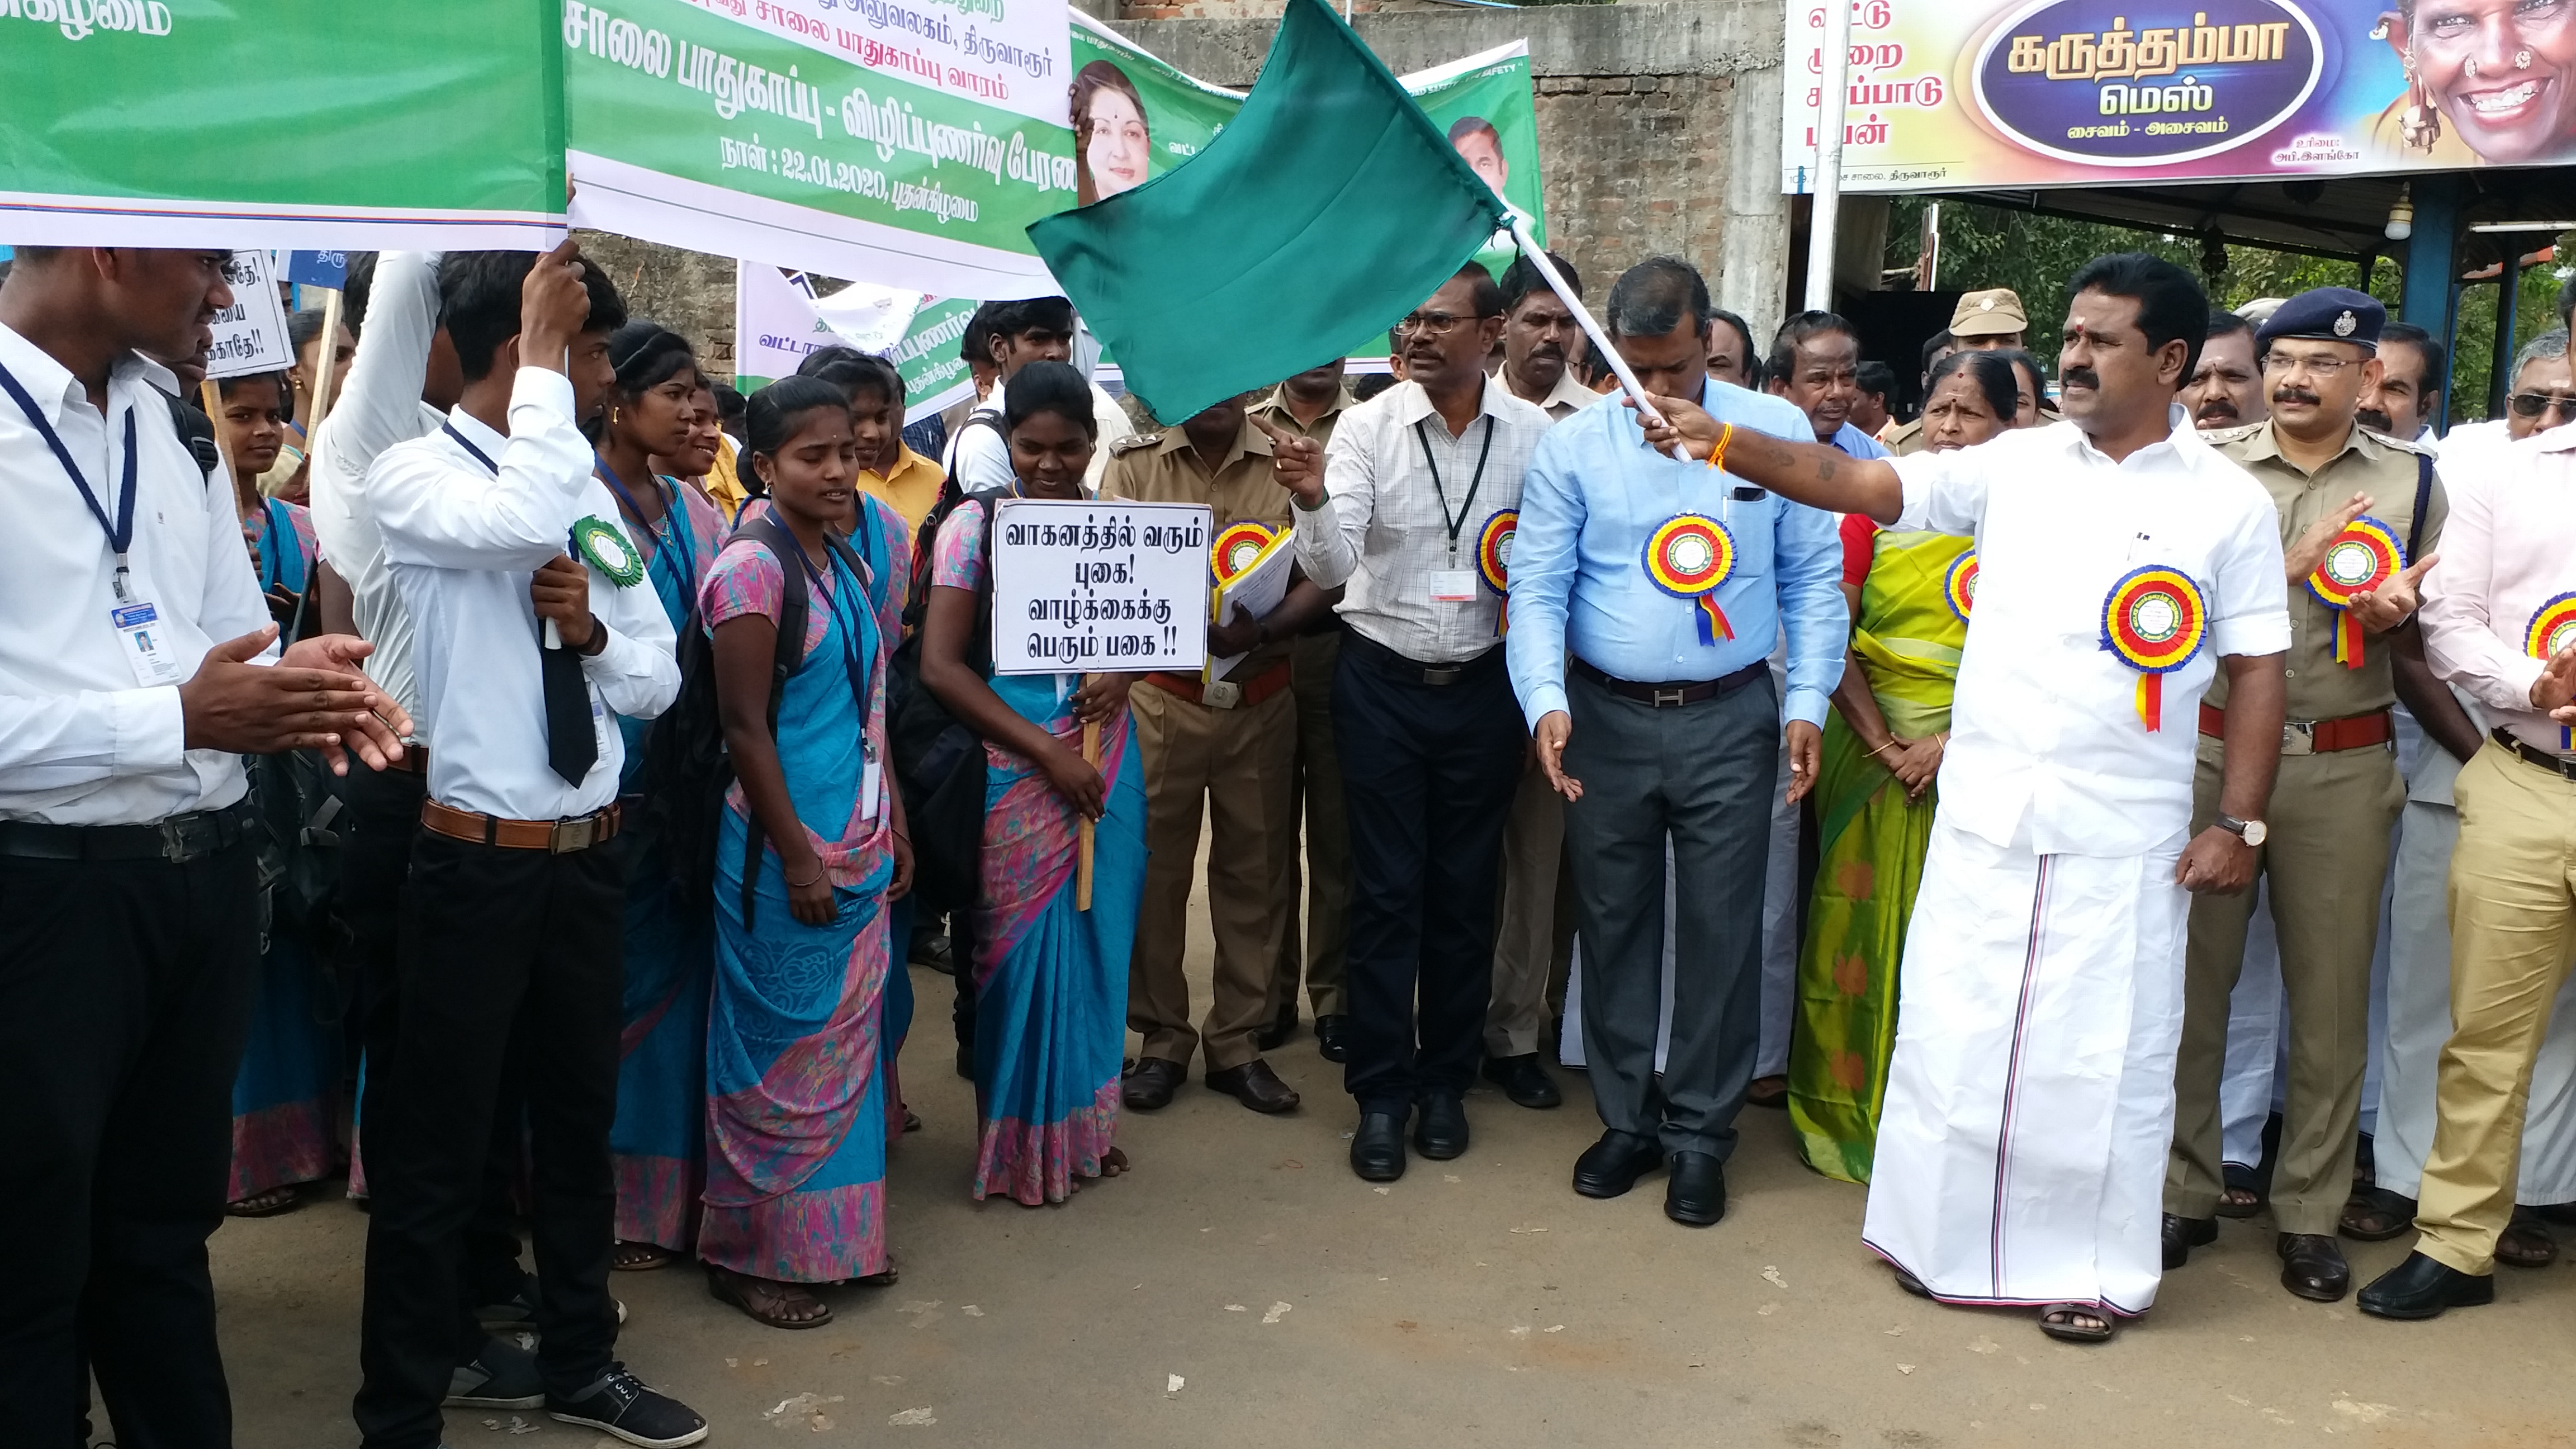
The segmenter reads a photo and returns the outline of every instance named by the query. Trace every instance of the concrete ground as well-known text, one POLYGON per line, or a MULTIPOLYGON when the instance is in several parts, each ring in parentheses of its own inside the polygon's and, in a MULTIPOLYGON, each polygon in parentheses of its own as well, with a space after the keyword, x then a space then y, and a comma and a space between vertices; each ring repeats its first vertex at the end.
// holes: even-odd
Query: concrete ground
MULTIPOLYGON (((1555 1112, 1527 1112, 1484 1090, 1469 1099, 1475 1147, 1449 1164, 1416 1160, 1400 1183, 1372 1188, 1346 1168, 1351 1105, 1305 1031, 1272 1059, 1307 1100, 1295 1115, 1263 1119, 1193 1082, 1169 1109, 1121 1125, 1135 1171, 1051 1210, 967 1201, 973 1099, 950 1068, 947 978, 915 971, 922 1017, 904 1061, 904 1093, 928 1125, 893 1153, 890 1218, 899 1286, 828 1291, 837 1321, 803 1333, 764 1329, 713 1301, 687 1268, 616 1275, 631 1314, 621 1349, 631 1368, 707 1415, 717 1444, 1480 1446, 2389 1445, 2576 1446, 2576 1270, 2502 1271, 2498 1306, 2400 1325, 2294 1299, 2279 1288, 2268 1221, 2225 1224, 2220 1244, 2168 1279, 2156 1310, 2100 1349, 2054 1344, 2025 1315, 1948 1309, 1903 1296, 1858 1242, 1863 1190, 1812 1175, 1797 1162, 1783 1114, 1747 1109, 1724 1222, 1690 1231, 1662 1217, 1660 1176, 1615 1202, 1586 1201, 1566 1185, 1572 1160, 1598 1131, 1579 1073, 1560 1073, 1570 1100, 1555 1112)), ((287 1217, 229 1223, 214 1240, 215 1279, 243 1449, 355 1445, 350 1419, 365 1218, 333 1189, 287 1217)), ((447 1432, 452 1449, 611 1443, 529 1413, 454 1411, 447 1432)), ((2401 1258, 2404 1242, 2350 1246, 2362 1281, 2401 1258)), ((1201 917, 1195 989, 1204 991, 1207 942, 1201 917)))

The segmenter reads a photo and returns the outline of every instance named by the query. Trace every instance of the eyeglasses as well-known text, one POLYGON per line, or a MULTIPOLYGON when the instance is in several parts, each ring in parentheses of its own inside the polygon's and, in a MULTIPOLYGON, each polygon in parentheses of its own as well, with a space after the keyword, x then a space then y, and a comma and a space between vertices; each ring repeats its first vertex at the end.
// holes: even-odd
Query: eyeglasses
POLYGON ((2510 396, 2509 402, 2514 414, 2524 418, 2535 418, 2553 410, 2566 416, 2576 416, 2576 397, 2537 393, 2518 393, 2510 396))
POLYGON ((1395 334, 1418 334, 1433 337, 1445 336, 1464 323, 1481 319, 1440 312, 1415 312, 1408 315, 1396 323, 1392 330, 1395 334))
POLYGON ((2357 365, 2354 359, 2326 357, 2286 355, 2270 351, 2263 359, 2263 370, 2269 374, 2285 374, 2303 369, 2312 376, 2321 380, 2331 380, 2348 368, 2357 365))

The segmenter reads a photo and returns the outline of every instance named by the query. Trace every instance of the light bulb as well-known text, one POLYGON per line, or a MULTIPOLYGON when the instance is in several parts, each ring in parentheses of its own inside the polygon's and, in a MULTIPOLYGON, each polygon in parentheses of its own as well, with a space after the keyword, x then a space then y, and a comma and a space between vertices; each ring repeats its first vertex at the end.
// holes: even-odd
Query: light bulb
POLYGON ((2384 236, 2391 241, 2403 241, 2411 237, 2414 212, 2411 202, 2411 186, 2401 185, 2400 193, 2390 210, 2384 229, 2384 236))

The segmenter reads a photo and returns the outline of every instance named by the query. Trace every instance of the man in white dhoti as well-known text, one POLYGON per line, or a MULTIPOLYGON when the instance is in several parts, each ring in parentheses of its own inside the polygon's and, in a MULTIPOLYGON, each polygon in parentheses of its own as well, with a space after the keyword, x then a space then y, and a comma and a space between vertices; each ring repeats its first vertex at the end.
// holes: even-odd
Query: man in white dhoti
POLYGON ((1900 974, 1900 1017, 1863 1236, 1909 1290, 1956 1304, 2034 1306, 2051 1337, 2096 1343, 2152 1303, 2161 1274, 2160 1201, 2180 1028, 2186 891, 2239 891, 2249 884, 2278 753, 2290 632, 2278 524, 2260 485, 2200 441, 2173 397, 2191 371, 2207 319, 2203 292, 2181 269, 2141 254, 2095 258, 2072 281, 2061 359, 2066 423, 2004 434, 1978 448, 1870 462, 1720 427, 1676 403, 1658 441, 1678 437, 1728 471, 1799 502, 1977 539, 1978 582, 1931 842, 1900 974), (2222 664, 2231 686, 2220 821, 2189 841, 2196 703, 2222 664))

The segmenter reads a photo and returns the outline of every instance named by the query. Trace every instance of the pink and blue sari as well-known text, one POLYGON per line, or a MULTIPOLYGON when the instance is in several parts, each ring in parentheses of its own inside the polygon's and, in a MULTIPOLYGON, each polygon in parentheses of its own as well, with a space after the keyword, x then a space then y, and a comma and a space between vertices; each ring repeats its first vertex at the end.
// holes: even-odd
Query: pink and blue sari
MULTIPOLYGON (((765 841, 754 868, 748 920, 743 879, 750 812, 738 784, 729 794, 716 849, 714 985, 706 1039, 708 1165, 698 1256, 736 1272, 779 1282, 830 1283, 885 1271, 886 1079, 881 1060, 882 1014, 890 963, 885 890, 893 877, 889 810, 866 789, 872 762, 884 758, 884 633, 865 579, 835 555, 829 582, 814 582, 802 661, 781 692, 775 741, 791 801, 834 890, 838 916, 829 926, 806 926, 793 916, 776 845, 765 841)), ((724 550, 703 592, 706 628, 754 612, 776 619, 785 583, 778 563, 761 543, 739 539, 724 550)))
MULTIPOLYGON (((1098 1178, 1118 1121, 1130 958, 1145 875, 1145 793, 1130 721, 1122 718, 1103 728, 1098 769, 1107 787, 1105 813, 1095 827, 1092 909, 1076 909, 1077 816, 1031 760, 987 743, 986 808, 973 963, 977 1008, 975 1058, 980 1137, 971 1191, 976 1200, 1000 1194, 1030 1206, 1066 1200, 1077 1178, 1098 1178)), ((1079 675, 990 677, 992 691, 1010 708, 1077 750, 1081 731, 1070 706, 1079 675)), ((971 502, 958 508, 939 533, 931 583, 972 591, 982 574, 982 509, 971 502)))
MULTIPOLYGON (((253 1001, 250 1034, 233 1089, 233 1157, 227 1200, 238 1201, 281 1187, 325 1178, 336 1169, 335 1100, 342 1068, 340 1029, 304 943, 272 934, 262 958, 253 1001)), ((273 498, 247 523, 258 546, 261 591, 282 587, 298 594, 306 589, 316 548, 306 509, 273 498)))
MULTIPOLYGON (((694 1238, 704 1174, 704 1050, 713 945, 711 920, 703 909, 689 910, 669 875, 658 841, 641 834, 630 841, 618 1106, 610 1140, 617 1185, 616 1237, 685 1252, 694 1238)), ((690 627, 698 593, 717 555, 725 529, 714 506, 685 483, 662 477, 665 507, 661 519, 649 529, 627 516, 621 520, 649 561, 647 578, 676 631, 690 627)), ((625 749, 621 794, 630 823, 644 820, 643 740, 650 722, 619 717, 625 749)))

